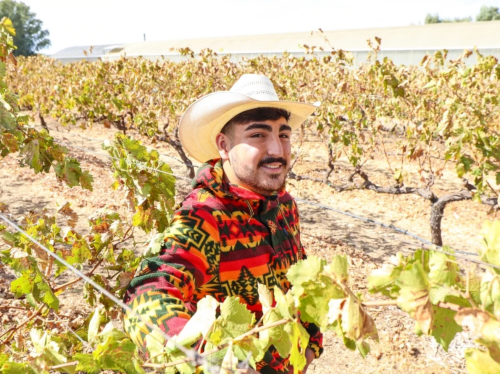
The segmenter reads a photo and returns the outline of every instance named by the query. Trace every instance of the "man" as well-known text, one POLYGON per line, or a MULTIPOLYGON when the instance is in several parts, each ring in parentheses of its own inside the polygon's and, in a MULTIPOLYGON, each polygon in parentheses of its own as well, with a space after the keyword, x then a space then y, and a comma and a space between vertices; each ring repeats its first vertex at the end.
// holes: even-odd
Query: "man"
MULTIPOLYGON (((285 181, 291 159, 291 132, 316 110, 314 105, 279 100, 270 79, 260 75, 247 74, 242 76, 228 92, 216 92, 203 97, 191 105, 181 119, 179 126, 179 135, 184 148, 195 159, 203 163, 193 182, 193 190, 173 217, 171 225, 165 232, 165 241, 159 256, 147 259, 141 265, 138 275, 132 280, 124 300, 136 312, 149 318, 171 336, 178 334, 196 309, 197 301, 210 294, 220 302, 229 296, 238 296, 256 316, 257 320, 262 316, 262 307, 258 298, 258 283, 264 284, 272 291, 275 285, 285 292, 291 287, 285 275, 289 268, 305 255, 300 243, 298 211, 295 202, 285 190, 285 181)), ((257 367, 260 374, 287 373, 291 369, 288 358, 281 358, 272 346, 257 367)), ((322 352, 322 336, 316 325, 303 323, 311 336, 306 355, 309 363, 322 352)), ((144 339, 149 330, 134 319, 125 317, 125 328, 135 343, 144 348, 144 339)))

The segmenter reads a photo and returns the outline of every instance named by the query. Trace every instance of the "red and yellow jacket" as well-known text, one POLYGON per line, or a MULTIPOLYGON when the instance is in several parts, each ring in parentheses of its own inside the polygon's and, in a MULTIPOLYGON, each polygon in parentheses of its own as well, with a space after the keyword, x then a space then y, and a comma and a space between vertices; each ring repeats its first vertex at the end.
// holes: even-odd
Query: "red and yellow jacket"
MULTIPOLYGON (((174 216, 170 226, 166 231, 164 244, 158 256, 144 260, 137 275, 130 284, 124 300, 135 312, 140 314, 171 336, 178 334, 196 310, 197 301, 210 294, 221 303, 227 296, 238 296, 256 316, 257 321, 263 314, 258 295, 258 283, 264 284, 271 290, 277 285, 285 294, 291 286, 286 277, 287 269, 305 256, 300 245, 300 234, 298 210, 293 198, 284 190, 272 196, 263 196, 253 192, 224 182, 221 160, 212 160, 200 168, 193 182, 193 190, 186 198, 174 216)), ((266 374, 287 372, 288 358, 281 358, 272 346, 262 361, 258 363, 257 370, 266 374)), ((149 329, 135 318, 125 315, 124 322, 127 333, 136 344, 143 348, 149 329)), ((311 336, 309 345, 318 358, 322 351, 322 335, 316 325, 303 323, 311 336)))

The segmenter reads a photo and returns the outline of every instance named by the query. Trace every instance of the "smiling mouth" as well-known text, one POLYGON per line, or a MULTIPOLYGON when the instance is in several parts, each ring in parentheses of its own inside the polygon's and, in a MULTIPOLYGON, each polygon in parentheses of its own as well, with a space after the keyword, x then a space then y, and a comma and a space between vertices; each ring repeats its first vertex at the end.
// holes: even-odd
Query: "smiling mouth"
POLYGON ((261 166, 267 169, 277 171, 282 169, 283 165, 282 163, 268 163, 270 164, 265 164, 261 166))

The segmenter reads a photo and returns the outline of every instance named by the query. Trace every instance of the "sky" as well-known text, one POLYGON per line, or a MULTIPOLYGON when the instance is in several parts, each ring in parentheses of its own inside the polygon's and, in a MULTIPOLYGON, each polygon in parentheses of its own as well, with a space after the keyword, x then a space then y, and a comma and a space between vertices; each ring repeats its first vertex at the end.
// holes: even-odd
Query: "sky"
POLYGON ((68 47, 107 44, 119 44, 143 41, 145 33, 147 41, 240 35, 264 34, 302 31, 352 29, 405 26, 423 24, 426 15, 438 13, 441 18, 470 17, 474 19, 483 5, 500 7, 500 0, 234 0, 35 0, 23 0, 43 23, 44 28, 49 30, 52 46, 39 52, 46 54, 51 54, 68 47))

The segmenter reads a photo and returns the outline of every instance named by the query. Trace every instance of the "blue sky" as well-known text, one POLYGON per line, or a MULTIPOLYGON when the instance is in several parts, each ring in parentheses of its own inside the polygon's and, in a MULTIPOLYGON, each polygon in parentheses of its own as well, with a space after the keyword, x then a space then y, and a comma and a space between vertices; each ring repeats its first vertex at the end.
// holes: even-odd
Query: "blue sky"
POLYGON ((483 5, 500 7, 500 0, 317 0, 116 0, 23 0, 36 14, 50 32, 51 47, 41 52, 50 54, 71 46, 137 42, 142 41, 144 33, 148 41, 233 35, 242 35, 315 30, 319 28, 326 30, 402 26, 413 24, 422 24, 427 13, 437 13, 444 18, 476 16, 483 5))

